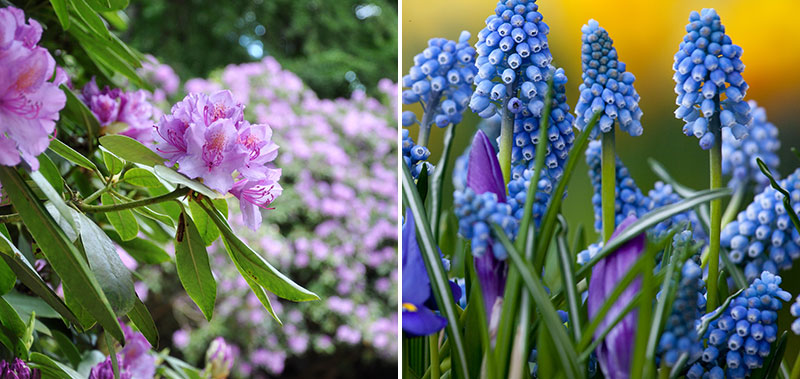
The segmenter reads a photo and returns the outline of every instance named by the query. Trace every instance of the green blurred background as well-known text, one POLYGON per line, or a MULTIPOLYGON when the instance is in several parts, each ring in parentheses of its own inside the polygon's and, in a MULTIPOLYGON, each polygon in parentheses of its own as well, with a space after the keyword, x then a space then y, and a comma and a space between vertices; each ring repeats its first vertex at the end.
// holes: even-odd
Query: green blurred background
POLYGON ((375 87, 380 78, 397 78, 397 2, 393 0, 344 0, 336 1, 314 0, 256 0, 252 1, 180 0, 140 0, 131 2, 126 11, 131 20, 129 29, 123 33, 123 39, 139 50, 150 53, 163 62, 171 65, 183 80, 197 77, 206 78, 211 71, 227 65, 259 60, 268 55, 274 56, 284 68, 294 72, 322 98, 347 97, 356 88, 366 88, 371 95, 377 94, 375 87))
MULTIPOLYGON (((580 27, 593 17, 609 32, 620 58, 637 78, 635 86, 642 99, 644 134, 637 139, 621 133, 617 138, 617 152, 644 193, 648 192, 658 179, 649 168, 647 157, 660 161, 679 182, 697 189, 708 187, 708 153, 700 149, 696 138, 684 136, 681 131, 682 122, 674 117, 675 99, 672 65, 674 55, 684 35, 689 13, 704 8, 716 8, 734 43, 743 48, 744 78, 750 85, 746 98, 755 100, 767 110, 769 120, 778 127, 782 146, 779 152, 781 160, 780 171, 784 176, 800 166, 800 160, 788 149, 800 146, 797 111, 800 81, 797 63, 800 59, 800 47, 791 42, 796 30, 796 16, 800 11, 800 0, 775 0, 760 2, 738 0, 700 1, 695 0, 637 1, 558 0, 537 2, 550 29, 549 44, 556 66, 565 68, 568 78, 567 90, 569 105, 574 108, 581 80, 580 27)), ((472 32, 471 44, 475 43, 486 18, 493 13, 496 2, 489 0, 404 0, 402 6, 402 74, 406 73, 413 63, 413 56, 422 51, 431 37, 457 38, 461 30, 472 32)), ((573 230, 581 223, 591 232, 590 239, 594 241, 591 189, 586 166, 582 160, 570 184, 564 210, 573 230)), ((453 153, 455 158, 467 146, 480 118, 467 109, 463 122, 458 127, 453 153)), ((799 264, 790 272, 784 272, 785 289, 796 295, 800 292, 799 264)), ((438 162, 445 130, 433 129, 429 146, 432 152, 431 162, 438 162)), ((791 338, 786 357, 791 364, 800 348, 800 337, 791 338)), ((788 328, 791 318, 787 311, 779 318, 782 328, 788 328)), ((421 117, 421 107, 404 106, 404 110, 413 110, 421 117)), ((410 133, 416 140, 417 132, 415 127, 410 133)), ((445 193, 452 191, 449 181, 445 193)))

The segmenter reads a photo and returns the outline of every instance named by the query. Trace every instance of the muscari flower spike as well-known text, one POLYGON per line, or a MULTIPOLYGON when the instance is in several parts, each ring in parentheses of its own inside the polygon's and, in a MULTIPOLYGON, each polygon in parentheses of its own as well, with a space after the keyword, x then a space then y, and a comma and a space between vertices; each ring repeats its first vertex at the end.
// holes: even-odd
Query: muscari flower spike
MULTIPOLYGON (((696 332, 695 323, 704 313, 706 302, 704 293, 705 283, 702 278, 702 269, 698 264, 700 256, 696 256, 686 261, 682 268, 675 298, 663 332, 659 340, 658 351, 659 356, 667 367, 673 367, 683 353, 687 353, 690 362, 697 359, 703 352, 703 346, 696 332)), ((681 251, 677 246, 687 244, 692 238, 692 232, 688 230, 675 235, 673 242, 676 251, 681 251)))
POLYGON ((612 130, 615 121, 619 121, 620 128, 632 136, 640 136, 644 130, 640 121, 642 114, 639 104, 640 98, 633 85, 635 78, 633 74, 626 71, 626 65, 618 59, 617 50, 612 46, 613 42, 604 28, 600 27, 598 22, 592 19, 582 27, 582 73, 583 83, 579 86, 580 95, 576 109, 575 126, 581 130, 585 128, 596 112, 603 112, 597 124, 591 133, 591 138, 596 138, 600 132, 606 133, 612 130))
POLYGON ((427 127, 432 121, 439 127, 460 123, 462 115, 468 104, 472 86, 477 70, 474 64, 475 50, 468 42, 471 36, 469 32, 462 31, 457 42, 441 38, 434 38, 429 40, 427 48, 414 57, 414 65, 403 78, 403 87, 408 88, 402 92, 402 102, 407 105, 420 102, 424 111, 424 119, 418 121, 416 115, 411 111, 405 111, 402 115, 402 126, 410 126, 416 123, 421 123, 427 127))
POLYGON ((424 146, 416 145, 411 137, 410 137, 408 129, 403 129, 403 133, 402 150, 404 162, 409 168, 414 179, 417 179, 422 170, 426 170, 429 176, 433 173, 433 165, 426 161, 430 155, 429 149, 424 146))
POLYGON ((676 103, 679 107, 675 112, 676 117, 685 121, 683 132, 688 136, 693 135, 698 138, 701 148, 708 149, 716 143, 713 132, 709 127, 714 117, 718 117, 722 129, 729 129, 734 139, 740 139, 748 133, 748 128, 751 122, 750 107, 744 99, 748 86, 742 76, 745 65, 741 62, 742 48, 732 43, 731 38, 727 35, 718 15, 714 9, 703 9, 700 14, 693 10, 689 18, 690 23, 686 27, 687 33, 675 54, 673 68, 675 72, 673 78, 676 83, 675 90, 677 97, 676 103))
POLYGON ((686 375, 688 379, 713 378, 745 378, 755 369, 760 368, 763 364, 763 359, 770 354, 771 344, 776 341, 778 329, 776 324, 777 312, 783 306, 782 302, 791 301, 791 294, 780 288, 781 277, 765 271, 732 302, 720 318, 711 322, 704 336, 707 345, 699 361, 691 366, 686 375))
POLYGON ((565 85, 567 80, 564 70, 553 66, 547 39, 549 28, 543 21, 535 0, 511 0, 498 2, 495 13, 486 19, 486 27, 479 32, 476 47, 478 55, 475 63, 478 68, 475 89, 469 103, 471 109, 484 119, 507 112, 513 113, 514 120, 512 158, 512 177, 517 178, 527 169, 532 169, 536 148, 539 144, 539 127, 549 80, 553 79, 553 96, 546 145, 546 175, 557 181, 563 174, 563 164, 574 141, 572 127, 573 119, 566 101, 565 85))
MULTIPOLYGON (((777 275, 778 270, 785 270, 792 267, 793 260, 800 258, 800 234, 794 227, 782 201, 783 195, 771 187, 767 187, 760 193, 756 195, 752 203, 747 206, 745 210, 739 213, 736 220, 731 222, 723 228, 720 238, 721 246, 728 250, 728 255, 733 262, 744 266, 744 273, 747 279, 751 280, 759 275, 763 270, 777 275)), ((778 183, 789 192, 795 213, 800 212, 800 168, 778 183)))
POLYGON ((792 316, 796 317, 791 326, 791 328, 794 334, 800 335, 800 295, 795 299, 795 302, 791 304, 790 312, 792 316))
POLYGON ((772 172, 776 172, 780 160, 776 153, 780 146, 777 127, 767 120, 766 110, 758 105, 753 99, 748 102, 751 111, 752 121, 747 135, 739 139, 735 138, 730 129, 726 128, 722 130, 722 173, 731 176, 727 186, 735 188, 755 182, 757 190, 763 189, 769 182, 768 178, 762 174, 755 158, 760 158, 772 172))

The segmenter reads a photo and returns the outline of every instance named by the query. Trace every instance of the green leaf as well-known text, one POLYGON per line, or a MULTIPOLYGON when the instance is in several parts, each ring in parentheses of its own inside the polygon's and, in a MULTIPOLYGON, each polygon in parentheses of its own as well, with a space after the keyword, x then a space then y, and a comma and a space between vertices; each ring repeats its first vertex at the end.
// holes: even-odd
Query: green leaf
MULTIPOLYGON (((243 276, 243 277, 253 292, 267 311, 268 311, 275 321, 277 321, 279 325, 283 325, 280 319, 274 311, 269 298, 266 292, 263 287, 247 276, 243 276)), ((234 265, 236 266, 237 270, 241 272, 242 270, 234 260, 234 265)))
POLYGON ((100 12, 117 11, 126 8, 128 5, 128 0, 87 0, 87 2, 95 11, 100 12))
POLYGON ((155 349, 157 349, 159 344, 159 336, 157 328, 149 311, 143 302, 137 297, 133 307, 128 314, 129 318, 155 349))
MULTIPOLYGON (((89 109, 69 88, 62 84, 60 88, 66 95, 66 99, 67 99, 65 107, 61 114, 86 128, 90 142, 100 134, 100 126, 99 122, 94 115, 89 109)), ((75 27, 70 30, 74 31, 75 27)))
MULTIPOLYGON (((659 338, 665 321, 671 311, 675 292, 678 290, 675 284, 679 281, 675 277, 675 273, 678 266, 684 264, 679 254, 671 254, 666 269, 665 279, 664 279, 657 302, 656 308, 650 328, 645 355, 645 359, 649 359, 655 364, 655 356, 659 338)), ((662 265, 669 254, 666 250, 662 259, 662 265)), ((666 248, 671 250, 671 243, 666 248)))
MULTIPOLYGON (((3 260, 16 275, 19 280, 34 293, 63 317, 70 322, 76 325, 80 329, 84 329, 81 323, 67 306, 43 280, 22 254, 14 245, 10 243, 2 233, 0 233, 0 256, 3 260)), ((10 297, 12 293, 9 293, 3 296, 9 301, 14 303, 10 297)), ((38 313, 44 317, 48 316, 43 312, 38 313)))
POLYGON ((109 32, 99 15, 93 10, 85 0, 69 0, 75 13, 85 24, 95 34, 99 37, 108 37, 109 32))
POLYGON ((42 174, 57 192, 63 191, 64 182, 58 169, 49 157, 45 154, 41 154, 37 157, 39 162, 40 166, 38 171, 42 174))
POLYGON ((90 170, 97 171, 96 165, 90 161, 90 160, 57 139, 54 139, 50 141, 49 149, 53 152, 65 159, 77 165, 90 170))
POLYGON ((124 167, 124 162, 111 153, 106 151, 102 151, 102 155, 104 163, 111 176, 112 175, 115 175, 121 172, 124 167))
POLYGON ((570 328, 573 332, 575 341, 580 340, 582 327, 581 318, 581 306, 582 302, 580 293, 577 290, 574 274, 575 257, 571 255, 566 242, 566 228, 562 227, 558 233, 556 242, 559 261, 559 265, 563 282, 563 286, 566 290, 568 309, 569 307, 569 318, 570 328))
POLYGON ((174 185, 184 185, 197 192, 212 199, 223 198, 225 195, 218 193, 196 180, 190 179, 182 174, 174 170, 162 165, 154 166, 154 172, 156 176, 174 185))
MULTIPOLYGON (((106 216, 108 220, 117 231, 120 237, 124 241, 128 241, 136 238, 139 231, 139 226, 131 209, 124 209, 123 210, 110 212, 106 212, 106 216)), ((116 199, 108 193, 103 193, 101 196, 102 205, 111 205, 122 204, 122 202, 116 199)))
POLYGON ((68 30, 70 25, 67 4, 66 0, 49 0, 59 21, 62 26, 63 30, 68 30))
POLYGON ((5 261, 0 260, 0 295, 4 295, 11 291, 16 283, 16 275, 13 271, 8 265, 5 261))
POLYGON ((561 320, 547 293, 537 272, 533 270, 531 263, 524 260, 503 231, 498 225, 492 224, 493 234, 504 246, 528 290, 531 297, 540 313, 542 321, 550 333, 554 343, 555 357, 560 361, 562 370, 568 378, 582 378, 586 374, 577 365, 578 357, 573 344, 568 336, 561 320))
POLYGON ((145 169, 136 167, 137 168, 132 168, 127 171, 124 176, 123 181, 133 185, 148 188, 154 188, 162 186, 161 182, 156 177, 152 172, 145 169))
POLYGON ((71 242, 75 242, 77 239, 79 230, 75 231, 77 230, 72 225, 79 226, 79 220, 78 218, 79 212, 71 208, 68 209, 73 217, 71 217, 72 221, 72 224, 69 223, 65 217, 63 217, 59 211, 53 203, 49 202, 44 205, 46 209, 56 222, 71 242))
POLYGON ((11 336, 6 333, 8 337, 12 337, 16 356, 26 357, 28 353, 27 334, 28 327, 11 305, 4 299, 0 298, 0 323, 5 329, 11 333, 11 336))
POLYGON ((787 213, 795 228, 800 233, 800 219, 795 212, 791 203, 792 195, 786 190, 782 188, 772 175, 769 169, 761 159, 762 158, 756 158, 760 169, 762 172, 769 180, 771 187, 782 194, 783 198, 782 200, 787 213))
POLYGON ((29 318, 31 314, 35 313, 38 318, 58 318, 60 317, 59 313, 39 297, 26 295, 16 291, 12 291, 2 296, 9 304, 11 304, 23 319, 29 318))
POLYGON ((240 240, 231 229, 218 210, 203 203, 198 203, 220 230, 224 242, 230 256, 242 271, 240 272, 256 282, 267 290, 282 298, 293 301, 304 301, 319 300, 319 296, 312 292, 300 286, 270 265, 265 259, 240 240))
POLYGON ((220 234, 219 229, 205 212, 197 203, 196 201, 190 201, 189 204, 192 218, 206 246, 210 246, 213 242, 219 238, 220 234))
POLYGON ((121 31, 126 31, 128 28, 128 18, 126 14, 122 11, 113 11, 109 12, 101 12, 102 16, 115 28, 121 31))
POLYGON ((677 203, 660 207, 648 213, 640 218, 607 244, 588 262, 578 270, 577 275, 578 280, 585 278, 588 273, 597 262, 632 238, 642 233, 659 222, 690 209, 700 204, 716 199, 730 195, 732 190, 725 188, 723 189, 718 189, 699 191, 692 197, 683 200, 677 203))
POLYGON ((446 328, 447 335, 450 340, 453 365, 457 376, 461 378, 470 378, 466 357, 466 351, 463 341, 448 280, 442 264, 438 249, 435 245, 423 202, 416 188, 410 171, 407 165, 403 164, 403 174, 402 191, 416 221, 417 236, 435 299, 440 311, 448 321, 446 328))
POLYGON ((65 378, 74 379, 82 379, 83 377, 77 372, 68 366, 56 361, 41 353, 33 352, 30 356, 29 365, 33 368, 37 368, 43 372, 42 377, 65 378))
POLYGON ((81 360, 81 355, 78 349, 72 341, 63 333, 57 330, 53 330, 52 333, 53 337, 58 345, 61 355, 67 358, 72 366, 76 367, 80 364, 81 360))
POLYGON ((99 284, 93 275, 81 252, 69 242, 63 232, 58 226, 14 168, 8 167, 0 167, 0 180, 3 184, 3 188, 14 206, 18 211, 26 227, 41 249, 53 269, 62 280, 65 289, 80 290, 81 296, 76 297, 77 302, 87 311, 103 326, 105 330, 113 334, 119 341, 124 341, 124 335, 113 311, 99 284))
POLYGON ((64 221, 68 224, 75 230, 77 229, 74 222, 72 209, 65 203, 60 193, 54 189, 43 175, 39 171, 30 172, 30 177, 43 193, 48 200, 53 204, 60 214, 64 221))
POLYGON ((115 242, 137 261, 144 264, 158 264, 170 261, 171 259, 170 255, 160 246, 148 240, 149 239, 138 238, 127 241, 123 241, 115 231, 106 230, 106 232, 111 239, 115 242))
POLYGON ((444 146, 441 157, 438 163, 435 167, 431 180, 432 183, 431 188, 431 225, 433 229, 435 240, 439 242, 440 236, 440 221, 442 209, 442 198, 444 182, 447 167, 449 163, 450 153, 455 135, 456 128, 456 124, 450 124, 447 129, 444 141, 444 146))
POLYGON ((168 226, 174 227, 173 219, 166 215, 155 211, 149 206, 140 206, 142 207, 133 208, 134 212, 139 214, 144 217, 163 223, 168 226))
POLYGON ((198 306, 205 316, 207 320, 211 321, 216 297, 216 282, 211 271, 206 246, 202 238, 189 215, 183 213, 179 222, 175 243, 175 256, 178 275, 181 282, 187 293, 198 306))
POLYGON ((99 139, 101 145, 124 160, 152 167, 158 165, 163 165, 165 160, 153 151, 134 139, 123 135, 105 135, 99 139))
POLYGON ((121 260, 112 240, 94 222, 84 215, 80 216, 81 227, 81 239, 89 265, 115 313, 120 316, 126 314, 133 307, 135 296, 133 280, 130 272, 121 260))

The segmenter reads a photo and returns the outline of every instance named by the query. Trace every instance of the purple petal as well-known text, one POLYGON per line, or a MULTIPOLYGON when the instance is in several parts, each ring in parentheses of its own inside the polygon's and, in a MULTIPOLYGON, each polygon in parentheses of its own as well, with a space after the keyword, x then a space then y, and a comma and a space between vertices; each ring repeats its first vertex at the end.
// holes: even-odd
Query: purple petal
POLYGON ((424 336, 432 334, 441 330, 447 325, 447 320, 443 317, 437 315, 427 308, 423 307, 419 307, 416 311, 410 311, 404 310, 402 313, 402 327, 404 332, 410 335, 417 336, 424 336))
POLYGON ((490 320, 493 306, 497 299, 503 296, 507 273, 505 262, 496 259, 490 245, 485 253, 480 257, 474 258, 474 267, 480 283, 488 322, 490 320))
MULTIPOLYGON (((646 242, 646 235, 642 233, 624 244, 618 249, 599 261, 593 269, 588 292, 587 307, 590 319, 595 316, 617 284, 625 275, 644 250, 646 242)), ((597 353, 601 368, 605 376, 609 378, 628 378, 631 363, 632 349, 636 331, 637 311, 632 311, 625 316, 622 321, 613 328, 598 347, 597 353)), ((636 278, 617 300, 606 315, 597 330, 595 337, 630 303, 635 295, 641 289, 641 278, 636 278)), ((611 240, 615 238, 637 219, 633 216, 629 216, 620 224, 612 235, 611 240)))
POLYGON ((426 302, 431 295, 431 289, 427 272, 416 238, 415 222, 411 211, 407 209, 402 232, 402 299, 403 303, 422 304, 426 302))
POLYGON ((501 169, 496 154, 492 145, 485 133, 479 130, 476 134, 473 140, 470 152, 467 175, 467 187, 471 188, 476 194, 481 194, 487 192, 494 192, 497 196, 499 202, 506 202, 506 191, 501 169))

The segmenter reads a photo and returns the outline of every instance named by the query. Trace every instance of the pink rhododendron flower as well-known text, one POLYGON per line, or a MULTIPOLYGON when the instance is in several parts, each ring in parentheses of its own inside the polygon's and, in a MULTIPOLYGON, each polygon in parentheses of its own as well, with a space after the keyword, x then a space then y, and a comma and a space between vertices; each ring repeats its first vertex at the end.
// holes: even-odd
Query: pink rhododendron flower
POLYGON ((264 124, 251 124, 243 118, 244 106, 235 101, 230 91, 219 91, 210 95, 191 93, 172 107, 171 114, 163 116, 154 131, 155 149, 170 165, 178 164, 178 171, 193 179, 199 178, 209 187, 221 193, 229 192, 239 199, 244 221, 253 230, 257 229, 262 220, 259 208, 266 208, 283 190, 278 183, 281 173, 280 169, 273 168, 270 164, 277 156, 278 147, 272 140, 272 129, 264 124))
POLYGON ((42 26, 36 21, 31 19, 26 22, 24 12, 14 7, 0 8, 0 164, 10 166, 18 165, 23 159, 33 170, 39 170, 37 157, 49 146, 50 136, 55 130, 55 123, 59 118, 58 112, 65 106, 66 96, 58 86, 66 81, 66 75, 60 70, 56 70, 55 62, 48 50, 37 45, 42 33, 42 26))
POLYGON ((90 82, 85 85, 81 93, 81 99, 89 108, 98 120, 101 126, 105 127, 115 123, 121 123, 126 126, 119 134, 127 136, 149 145, 153 140, 152 134, 154 107, 148 102, 149 94, 143 90, 127 92, 117 88, 112 89, 107 86, 100 90, 93 77, 90 82))

